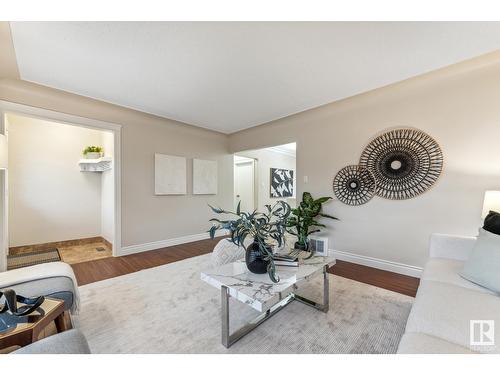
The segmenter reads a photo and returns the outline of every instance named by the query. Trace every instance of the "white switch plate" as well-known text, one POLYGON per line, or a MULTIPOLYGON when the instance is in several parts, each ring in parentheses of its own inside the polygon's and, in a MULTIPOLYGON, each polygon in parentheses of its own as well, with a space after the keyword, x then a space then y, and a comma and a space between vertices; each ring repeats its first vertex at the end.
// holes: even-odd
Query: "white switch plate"
POLYGON ((304 184, 307 184, 308 182, 308 176, 304 176, 303 179, 304 184))

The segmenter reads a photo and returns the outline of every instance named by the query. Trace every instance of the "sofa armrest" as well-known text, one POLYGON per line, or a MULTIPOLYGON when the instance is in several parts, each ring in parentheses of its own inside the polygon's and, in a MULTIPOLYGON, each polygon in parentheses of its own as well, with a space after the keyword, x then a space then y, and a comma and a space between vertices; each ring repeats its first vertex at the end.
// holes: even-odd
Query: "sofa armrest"
POLYGON ((78 312, 79 300, 78 285, 73 271, 70 265, 62 262, 54 262, 50 263, 45 263, 3 272, 0 273, 0 289, 10 288, 15 290, 17 294, 27 297, 32 297, 41 295, 64 300, 65 304, 65 310, 69 310, 73 313, 78 312))
POLYGON ((464 261, 468 259, 469 255, 473 248, 476 240, 475 237, 440 234, 436 233, 431 235, 430 240, 430 258, 444 258, 464 261))

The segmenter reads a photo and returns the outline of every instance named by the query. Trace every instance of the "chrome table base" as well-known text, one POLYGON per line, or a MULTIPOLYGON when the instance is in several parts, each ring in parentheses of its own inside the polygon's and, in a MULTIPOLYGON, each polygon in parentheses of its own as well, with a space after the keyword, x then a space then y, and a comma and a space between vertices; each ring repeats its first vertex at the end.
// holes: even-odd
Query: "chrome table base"
POLYGON ((230 330, 229 303, 230 295, 228 287, 224 286, 221 287, 221 298, 222 340, 222 345, 228 348, 240 339, 271 317, 280 311, 294 300, 300 302, 317 309, 325 313, 327 313, 329 309, 329 288, 328 267, 326 264, 323 268, 323 302, 322 304, 312 301, 293 292, 289 294, 283 299, 259 316, 237 331, 231 334, 230 330))

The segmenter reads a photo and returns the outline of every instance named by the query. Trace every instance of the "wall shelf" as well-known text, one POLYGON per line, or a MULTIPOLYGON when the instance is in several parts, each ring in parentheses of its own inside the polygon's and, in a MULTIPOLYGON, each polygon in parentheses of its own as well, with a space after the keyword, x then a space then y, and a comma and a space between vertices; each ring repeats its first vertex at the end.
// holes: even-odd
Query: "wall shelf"
POLYGON ((79 164, 81 172, 103 172, 111 169, 112 159, 111 157, 103 157, 96 159, 80 159, 79 164))

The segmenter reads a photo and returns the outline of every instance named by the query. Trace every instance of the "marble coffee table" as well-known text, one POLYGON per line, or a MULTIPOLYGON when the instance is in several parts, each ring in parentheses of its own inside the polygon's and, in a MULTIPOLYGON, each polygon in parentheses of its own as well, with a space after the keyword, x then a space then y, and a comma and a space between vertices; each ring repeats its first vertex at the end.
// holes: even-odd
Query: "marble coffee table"
POLYGON ((201 272, 201 280, 221 290, 222 344, 227 348, 233 344, 286 306, 294 300, 301 302, 326 313, 329 308, 329 281, 327 271, 335 262, 334 257, 312 257, 311 259, 301 260, 298 267, 276 267, 277 273, 280 278, 279 283, 273 283, 267 274, 254 274, 248 271, 244 260, 231 263, 201 272), (230 333, 229 301, 231 297, 263 313, 234 333, 230 333), (297 284, 323 274, 323 303, 317 303, 295 293, 297 284))

